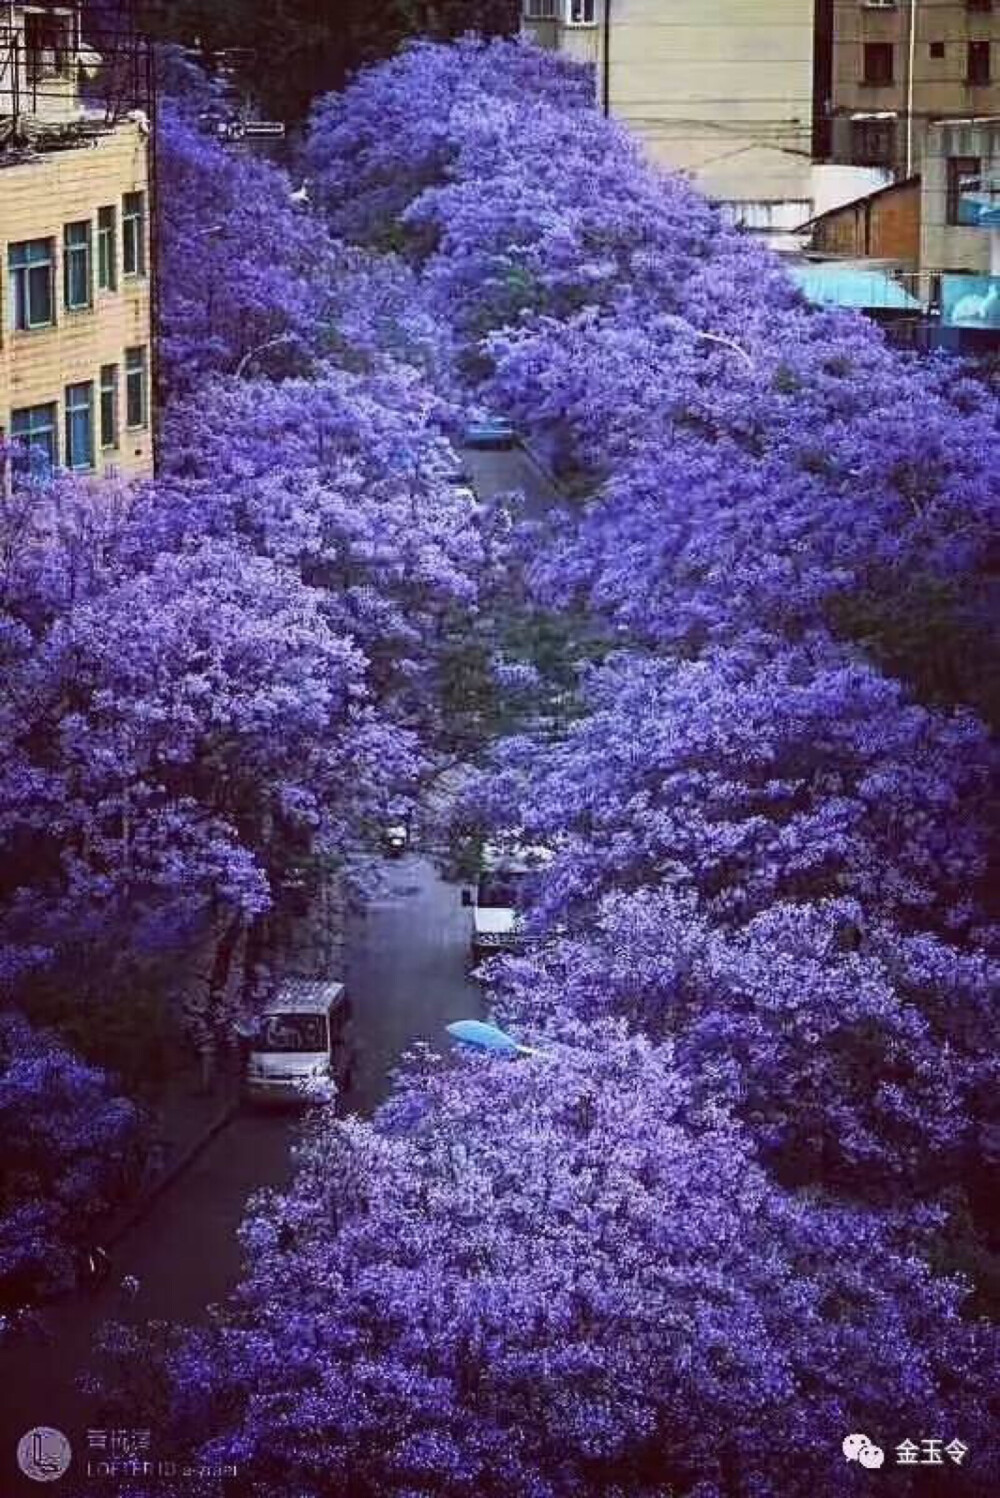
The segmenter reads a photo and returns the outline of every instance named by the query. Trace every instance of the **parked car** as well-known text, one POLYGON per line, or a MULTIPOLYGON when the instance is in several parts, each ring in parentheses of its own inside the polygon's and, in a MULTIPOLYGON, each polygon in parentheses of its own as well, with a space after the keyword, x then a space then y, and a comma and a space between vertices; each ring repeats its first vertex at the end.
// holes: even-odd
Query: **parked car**
POLYGON ((409 845, 410 837, 410 830, 407 821, 400 819, 387 822, 383 828, 382 838, 384 849, 388 856, 395 858, 401 857, 406 851, 409 845))
POLYGON ((249 1038, 243 1092, 248 1100, 260 1102, 303 1103, 328 1093, 331 1081, 339 1090, 345 1086, 351 1070, 350 1003, 344 983, 338 980, 286 979, 261 1014, 249 1038))
POLYGON ((463 437, 463 445, 472 449, 510 449, 516 444, 517 438, 513 424, 505 418, 497 416, 490 416, 466 425, 463 437))
POLYGON ((522 952, 536 939, 524 930, 523 918, 536 893, 540 875, 553 857, 551 850, 514 843, 504 847, 488 843, 483 852, 482 867, 475 888, 463 890, 463 904, 472 908, 471 956, 474 966, 498 954, 522 952))

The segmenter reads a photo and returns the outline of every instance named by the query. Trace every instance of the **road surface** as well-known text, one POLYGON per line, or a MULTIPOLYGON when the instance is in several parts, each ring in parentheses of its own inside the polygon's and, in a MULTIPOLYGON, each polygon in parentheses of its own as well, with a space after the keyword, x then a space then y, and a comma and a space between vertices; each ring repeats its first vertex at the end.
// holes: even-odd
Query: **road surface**
POLYGON ((528 452, 518 446, 505 450, 465 449, 461 451, 462 462, 470 476, 477 495, 484 500, 505 492, 519 489, 525 498, 525 518, 540 519, 559 498, 549 478, 528 452))
MULTIPOLYGON (((114 1275, 98 1296, 69 1300, 46 1313, 55 1339, 51 1346, 21 1343, 0 1352, 3 1452, 0 1495, 37 1493, 39 1484, 20 1478, 13 1456, 20 1434, 39 1424, 64 1430, 76 1450, 85 1448, 90 1406, 74 1386, 74 1376, 87 1365, 92 1336, 106 1318, 138 1323, 155 1318, 193 1324, 205 1321, 209 1305, 221 1302, 240 1276, 240 1252, 236 1234, 251 1193, 262 1186, 281 1187, 290 1179, 296 1114, 243 1109, 116 1247, 114 1275), (140 1284, 134 1299, 124 1295, 119 1281, 133 1274, 140 1284)), ((421 1038, 447 1050, 444 1026, 452 1019, 481 1015, 483 991, 466 976, 471 916, 461 905, 460 887, 443 881, 428 861, 412 853, 382 867, 382 888, 348 931, 347 979, 354 1006, 355 1066, 343 1103, 345 1111, 368 1115, 389 1093, 391 1072, 410 1043, 421 1038)), ((52 1489, 78 1498, 112 1489, 84 1482, 52 1489)))
MULTIPOLYGON (((91 1405, 77 1387, 77 1377, 88 1366, 94 1333, 108 1318, 131 1323, 159 1319, 194 1325, 206 1321, 209 1307, 223 1301, 240 1276, 238 1228, 254 1190, 286 1185, 293 1167, 295 1114, 245 1110, 223 1129, 115 1248, 114 1272, 107 1286, 94 1297, 75 1297, 45 1311, 51 1341, 48 1345, 20 1342, 0 1349, 0 1498, 39 1493, 39 1485, 20 1476, 15 1459, 16 1442, 33 1425, 52 1426, 66 1433, 77 1455, 84 1454, 91 1405), (121 1278, 134 1275, 139 1289, 132 1299, 122 1292, 121 1278)), ((423 1039, 446 1049, 445 1025, 452 1019, 481 1016, 484 995, 465 973, 471 921, 456 885, 445 883, 427 861, 414 854, 383 866, 383 887, 348 932, 346 975, 353 1001, 356 1062, 342 1107, 367 1117, 388 1094, 392 1071, 409 1045, 423 1039)), ((556 496, 545 474, 523 449, 463 452, 463 459, 481 499, 518 489, 524 493, 528 517, 540 518, 556 496)), ((110 1497, 116 1485, 89 1483, 72 1469, 52 1490, 65 1498, 110 1497)))

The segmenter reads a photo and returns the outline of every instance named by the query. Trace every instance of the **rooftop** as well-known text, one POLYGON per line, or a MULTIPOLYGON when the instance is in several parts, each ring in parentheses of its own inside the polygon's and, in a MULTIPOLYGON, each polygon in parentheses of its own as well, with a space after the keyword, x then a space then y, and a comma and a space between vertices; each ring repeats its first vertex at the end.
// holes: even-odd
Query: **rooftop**
POLYGON ((148 123, 153 111, 154 91, 153 59, 150 41, 133 29, 123 0, 120 24, 110 23, 82 32, 78 8, 64 5, 26 10, 18 5, 4 8, 5 24, 0 25, 0 165, 17 164, 48 152, 80 148, 90 144, 127 119, 148 123))
POLYGON ((319 980, 299 978, 288 978, 281 982, 266 1007, 268 1013, 294 1012, 299 1013, 325 1013, 332 1004, 342 1001, 346 987, 341 980, 319 980))

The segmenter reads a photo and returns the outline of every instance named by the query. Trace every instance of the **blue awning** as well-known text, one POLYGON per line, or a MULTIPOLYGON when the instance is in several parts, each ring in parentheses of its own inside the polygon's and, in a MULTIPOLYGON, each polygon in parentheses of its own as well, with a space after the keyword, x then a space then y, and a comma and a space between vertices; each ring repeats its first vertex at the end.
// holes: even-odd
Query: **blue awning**
POLYGON ((868 271, 839 266, 807 264, 789 267, 790 274, 809 301, 820 306, 836 306, 861 310, 905 310, 920 312, 923 306, 902 284, 884 271, 868 271))

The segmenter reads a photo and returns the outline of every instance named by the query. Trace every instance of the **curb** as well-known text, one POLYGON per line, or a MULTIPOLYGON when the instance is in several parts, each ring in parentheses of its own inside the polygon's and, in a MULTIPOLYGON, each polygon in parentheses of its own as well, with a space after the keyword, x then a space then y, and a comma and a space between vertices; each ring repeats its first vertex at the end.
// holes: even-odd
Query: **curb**
POLYGON ((521 447, 545 481, 564 502, 569 502, 570 497, 559 480, 554 475, 548 465, 540 454, 532 441, 522 436, 519 439, 521 447))
POLYGON ((186 1146, 176 1158, 116 1222, 113 1228, 105 1237, 104 1242, 110 1247, 119 1242, 137 1223, 143 1219, 161 1194, 183 1174, 216 1136, 232 1121, 239 1109, 238 1096, 232 1096, 221 1108, 217 1115, 198 1137, 186 1146))
POLYGON ((547 484, 555 491, 564 503, 570 503, 572 500, 560 480, 556 478, 554 474, 534 444, 528 437, 518 437, 522 448, 547 484))

